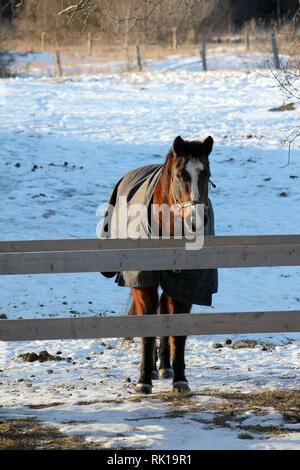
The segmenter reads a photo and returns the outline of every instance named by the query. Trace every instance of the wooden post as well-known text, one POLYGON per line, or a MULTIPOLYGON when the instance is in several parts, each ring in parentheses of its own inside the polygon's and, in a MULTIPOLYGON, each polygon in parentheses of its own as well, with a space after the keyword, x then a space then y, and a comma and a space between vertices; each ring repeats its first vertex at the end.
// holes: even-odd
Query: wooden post
POLYGON ((126 28, 126 32, 124 40, 124 45, 126 57, 126 68, 127 72, 128 72, 130 68, 129 65, 129 55, 128 38, 128 19, 125 20, 126 28))
POLYGON ((61 64, 60 56, 59 51, 56 51, 55 54, 56 64, 58 76, 61 77, 63 74, 61 64))
POLYGON ((247 25, 245 31, 245 48, 246 52, 248 52, 250 48, 250 40, 249 29, 249 25, 247 25))
POLYGON ((130 70, 129 57, 129 53, 128 38, 128 34, 126 34, 125 39, 125 46, 126 62, 126 69, 128 73, 130 70))
POLYGON ((177 46, 177 28, 175 27, 172 28, 173 36, 173 50, 176 50, 177 46))
POLYGON ((43 32, 41 34, 41 47, 43 53, 45 50, 45 42, 46 34, 47 33, 43 32))
POLYGON ((137 62, 139 71, 142 71, 142 66, 140 54, 140 50, 139 45, 136 45, 136 46, 137 62))
POLYGON ((87 42, 88 48, 88 54, 91 54, 92 52, 92 33, 90 32, 88 32, 88 44, 87 42))
POLYGON ((206 47, 205 40, 203 37, 202 41, 202 45, 201 56, 202 61, 203 71, 207 71, 207 67, 206 54, 206 47))
POLYGON ((274 59, 274 62, 275 68, 280 69, 280 64, 279 60, 278 51, 275 34, 273 33, 272 32, 271 37, 272 47, 274 59))

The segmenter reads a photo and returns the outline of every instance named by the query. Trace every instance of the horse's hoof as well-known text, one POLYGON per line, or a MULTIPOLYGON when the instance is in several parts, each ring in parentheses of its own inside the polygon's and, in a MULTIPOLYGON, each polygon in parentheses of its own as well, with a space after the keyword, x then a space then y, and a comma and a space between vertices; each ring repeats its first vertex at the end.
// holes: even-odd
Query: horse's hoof
POLYGON ((189 388, 188 382, 184 381, 173 382, 173 391, 176 393, 185 393, 190 391, 190 386, 189 388))
POLYGON ((137 393, 147 394, 151 394, 152 392, 152 386, 148 384, 138 383, 135 388, 135 389, 137 393))
POLYGON ((159 375, 157 371, 155 370, 153 370, 151 376, 152 380, 157 380, 159 377, 159 375))
POLYGON ((163 369, 164 368, 160 369, 159 370, 159 378, 163 379, 172 378, 173 378, 174 374, 172 369, 171 368, 167 368, 163 369))

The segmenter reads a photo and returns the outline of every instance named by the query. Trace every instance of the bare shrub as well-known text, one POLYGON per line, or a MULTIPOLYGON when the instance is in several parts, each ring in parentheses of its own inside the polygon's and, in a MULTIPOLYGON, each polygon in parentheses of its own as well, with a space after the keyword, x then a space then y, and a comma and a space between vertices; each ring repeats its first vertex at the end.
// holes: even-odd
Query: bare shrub
POLYGON ((0 50, 0 79, 3 78, 7 78, 12 76, 12 74, 10 70, 10 65, 13 59, 12 58, 10 54, 5 51, 0 50))
POLYGON ((20 8, 14 9, 12 25, 14 37, 25 41, 29 47, 40 43, 41 33, 46 33, 48 45, 73 45, 76 39, 76 45, 86 40, 86 34, 92 31, 94 40, 99 40, 103 43, 119 43, 124 41, 124 37, 129 36, 131 43, 170 44, 172 40, 172 28, 177 28, 177 43, 198 42, 204 35, 208 37, 215 29, 226 28, 230 17, 230 22, 233 14, 232 0, 99 0, 30 0, 21 4, 20 8))
MULTIPOLYGON (((277 34, 281 43, 281 53, 285 53, 285 60, 281 62, 280 67, 278 70, 271 67, 272 74, 278 86, 285 94, 287 100, 291 100, 293 101, 292 105, 300 103, 300 0, 299 1, 299 7, 294 16, 291 22, 278 29, 277 34)), ((289 164, 291 146, 296 139, 299 139, 300 135, 300 126, 295 126, 287 132, 285 139, 289 149, 288 162, 289 164)))

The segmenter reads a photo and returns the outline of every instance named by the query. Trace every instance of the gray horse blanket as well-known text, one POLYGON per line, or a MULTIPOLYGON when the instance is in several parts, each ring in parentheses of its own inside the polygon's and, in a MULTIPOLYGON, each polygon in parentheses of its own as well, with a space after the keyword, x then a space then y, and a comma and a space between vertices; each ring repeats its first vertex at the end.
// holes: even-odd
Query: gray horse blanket
MULTIPOLYGON (((212 294, 217 292, 218 288, 218 274, 217 269, 196 269, 188 270, 174 271, 170 270, 164 271, 127 271, 116 273, 100 273, 107 277, 112 277, 116 275, 116 281, 119 286, 136 287, 144 287, 148 286, 159 285, 164 293, 170 297, 185 302, 194 304, 210 306, 212 302, 212 294)), ((109 200, 108 207, 112 207, 117 208, 121 197, 126 198, 127 208, 134 204, 142 204, 149 208, 153 198, 153 193, 160 176, 163 165, 148 165, 129 172, 122 177, 116 185, 113 190, 109 200)), ((116 237, 116 233, 112 234, 112 213, 106 213, 100 234, 100 238, 109 238, 116 237)), ((214 217, 213 208, 210 201, 207 215, 208 220, 204 230, 204 236, 215 235, 214 226, 214 217)), ((145 223, 143 229, 144 232, 149 230, 149 224, 145 223)))

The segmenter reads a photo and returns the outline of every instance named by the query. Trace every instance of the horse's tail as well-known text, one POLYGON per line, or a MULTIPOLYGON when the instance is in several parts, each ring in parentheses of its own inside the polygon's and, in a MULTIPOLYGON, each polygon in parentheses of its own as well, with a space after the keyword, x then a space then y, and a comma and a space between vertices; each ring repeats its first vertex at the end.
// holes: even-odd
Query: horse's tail
POLYGON ((135 315, 137 314, 136 309, 135 303, 133 298, 132 297, 131 305, 128 312, 128 315, 135 315))
MULTIPOLYGON (((126 305, 126 309, 127 315, 135 315, 137 314, 134 300, 132 295, 130 291, 130 293, 128 297, 126 305)), ((125 342, 129 343, 133 343, 134 341, 132 337, 126 337, 123 339, 123 343, 125 342)))

